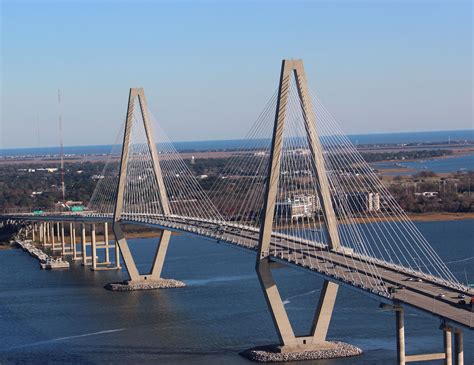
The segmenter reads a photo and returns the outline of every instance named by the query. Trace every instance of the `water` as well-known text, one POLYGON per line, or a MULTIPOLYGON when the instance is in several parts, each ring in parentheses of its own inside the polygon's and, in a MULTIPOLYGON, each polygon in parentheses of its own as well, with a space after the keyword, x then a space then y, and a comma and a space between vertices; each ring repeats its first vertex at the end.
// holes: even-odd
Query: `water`
POLYGON ((461 172, 470 170, 474 170, 474 153, 452 157, 430 159, 428 160, 422 160, 402 162, 385 162, 370 164, 377 169, 388 169, 409 168, 415 171, 406 171, 384 173, 384 175, 412 175, 421 171, 432 171, 436 173, 442 173, 461 172))
MULTIPOLYGON (((447 142, 450 138, 451 141, 474 140, 474 130, 455 130, 453 131, 417 132, 393 133, 370 134, 348 135, 350 141, 355 144, 392 144, 415 143, 438 142, 447 142)), ((190 141, 180 142, 174 142, 173 144, 178 151, 207 150, 220 150, 241 148, 244 144, 244 140, 239 139, 233 140, 190 141)), ((36 147, 34 148, 22 148, 0 149, 0 157, 5 156, 14 156, 57 155, 61 153, 59 147, 36 147)), ((65 146, 64 151, 65 155, 96 155, 109 154, 112 148, 112 145, 98 145, 94 146, 65 146)))
MULTIPOLYGON (((251 364, 237 353, 253 346, 278 342, 254 270, 254 254, 186 235, 173 236, 164 270, 164 276, 186 281, 188 288, 124 293, 109 292, 102 288, 107 282, 122 280, 124 274, 116 271, 93 272, 78 265, 67 271, 41 271, 36 260, 19 250, 0 251, 0 364, 22 363, 26 364, 75 363, 98 364, 114 362, 152 364, 251 364)), ((396 362, 394 313, 380 311, 377 302, 349 289, 340 288, 335 311, 328 336, 363 347, 365 354, 357 358, 316 362, 328 365, 351 364, 388 364, 396 362)), ((416 223, 454 273, 464 281, 465 269, 470 282, 474 284, 474 247, 472 243, 474 220, 416 223)), ((322 282, 319 278, 308 273, 292 269, 275 270, 276 278, 297 334, 304 334, 308 330, 322 282)), ((406 314, 407 353, 442 352, 442 332, 438 329, 439 321, 420 312, 408 310, 406 314)), ((146 270, 153 254, 155 239, 133 239, 131 246, 141 270, 146 270)), ((465 364, 474 362, 474 332, 465 331, 465 364)))

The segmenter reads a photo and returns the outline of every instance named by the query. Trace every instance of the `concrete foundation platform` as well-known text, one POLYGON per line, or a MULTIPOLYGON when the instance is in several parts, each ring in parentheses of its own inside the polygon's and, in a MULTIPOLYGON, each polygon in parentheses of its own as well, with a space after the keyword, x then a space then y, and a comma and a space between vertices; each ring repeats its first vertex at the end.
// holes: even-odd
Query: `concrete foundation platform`
POLYGON ((177 288, 186 287, 185 283, 177 280, 171 279, 160 279, 151 281, 152 280, 133 281, 127 281, 116 283, 110 283, 105 286, 105 289, 113 291, 128 291, 145 290, 162 289, 177 288))
POLYGON ((272 362, 285 362, 311 360, 317 360, 350 357, 361 355, 363 352, 360 348, 343 342, 327 342, 322 348, 316 349, 308 348, 307 350, 299 349, 295 349, 295 351, 289 351, 277 345, 273 345, 258 347, 244 351, 240 355, 247 358, 252 361, 263 363, 272 362))

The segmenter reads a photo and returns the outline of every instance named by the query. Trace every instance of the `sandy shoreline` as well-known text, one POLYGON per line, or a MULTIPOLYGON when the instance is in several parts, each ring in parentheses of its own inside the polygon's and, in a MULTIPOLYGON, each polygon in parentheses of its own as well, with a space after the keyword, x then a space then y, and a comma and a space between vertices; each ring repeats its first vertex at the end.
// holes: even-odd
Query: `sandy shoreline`
POLYGON ((409 214, 410 219, 413 221, 446 221, 461 220, 474 219, 474 212, 462 213, 438 212, 433 213, 427 213, 413 214, 409 214))

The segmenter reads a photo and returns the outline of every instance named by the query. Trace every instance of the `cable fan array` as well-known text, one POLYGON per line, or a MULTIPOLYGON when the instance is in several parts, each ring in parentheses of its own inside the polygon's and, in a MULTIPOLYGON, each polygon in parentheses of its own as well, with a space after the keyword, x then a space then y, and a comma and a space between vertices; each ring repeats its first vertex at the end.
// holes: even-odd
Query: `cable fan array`
MULTIPOLYGON (((124 185, 124 192, 122 214, 122 218, 131 221, 148 221, 154 218, 164 216, 163 204, 160 199, 160 190, 154 167, 151 151, 149 147, 144 123, 138 100, 136 99, 133 113, 131 130, 129 134, 128 155, 124 185)), ((159 164, 169 206, 170 216, 188 217, 209 220, 222 220, 221 216, 208 198, 195 178, 161 128, 155 128, 158 124, 151 113, 148 113, 156 133, 155 137, 158 154, 159 164)), ((104 168, 88 207, 93 214, 102 215, 112 215, 114 211, 119 177, 119 161, 115 153, 122 145, 117 144, 104 168)))
MULTIPOLYGON (((343 247, 339 250, 346 261, 362 263, 371 280, 363 284, 379 292, 387 292, 386 287, 381 285, 380 267, 388 265, 407 274, 416 273, 432 280, 461 288, 462 286, 442 261, 417 228, 408 218, 374 171, 365 161, 315 95, 311 92, 306 104, 315 106, 309 110, 316 121, 316 128, 323 150, 323 157, 331 194, 331 204, 337 217, 339 238, 343 247)), ((309 145, 304 121, 305 117, 295 79, 286 80, 289 91, 282 149, 271 246, 275 256, 281 256, 282 252, 318 252, 318 260, 312 255, 294 255, 295 262, 324 272, 327 267, 324 258, 325 252, 329 252, 326 216, 321 204, 320 185, 317 177, 316 164, 309 145)), ((240 245, 254 247, 259 243, 249 239, 249 232, 259 232, 263 217, 263 202, 268 173, 272 134, 277 104, 277 94, 275 93, 251 128, 239 152, 234 154, 209 193, 212 201, 234 231, 239 232, 233 240, 240 245)), ((338 270, 338 275, 344 280, 350 282, 361 282, 358 271, 348 270, 338 270)))
MULTIPOLYGON (((337 277, 342 280, 362 286, 382 295, 388 295, 388 289, 379 273, 388 267, 460 289, 464 288, 446 266, 420 232, 403 211, 375 172, 365 161, 315 94, 310 92, 307 100, 301 100, 296 81, 292 76, 284 81, 288 96, 277 187, 271 242, 271 254, 337 277), (314 127, 322 147, 322 157, 330 192, 330 202, 322 202, 316 162, 309 144, 306 120, 315 121, 314 127), (330 257, 335 252, 330 250, 327 218, 324 206, 334 209, 341 247, 336 249, 346 265, 329 268, 330 257), (304 114, 303 104, 308 106, 308 116, 304 114)), ((155 129, 160 168, 171 214, 164 214, 158 182, 139 104, 136 99, 129 139, 123 202, 122 220, 153 223, 158 221, 179 222, 185 229, 252 249, 257 249, 265 197, 278 96, 275 92, 249 131, 240 148, 234 150, 225 168, 220 171, 212 188, 205 192, 150 112, 149 116, 155 129)), ((104 168, 89 204, 89 210, 95 215, 112 216, 116 202, 121 144, 117 142, 104 168)))

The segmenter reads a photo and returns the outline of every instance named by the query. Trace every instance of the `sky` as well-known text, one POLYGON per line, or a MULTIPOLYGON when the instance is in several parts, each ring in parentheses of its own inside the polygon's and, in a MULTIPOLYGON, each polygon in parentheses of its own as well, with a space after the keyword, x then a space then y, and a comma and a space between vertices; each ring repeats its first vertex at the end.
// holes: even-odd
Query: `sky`
POLYGON ((197 1, 44 1, 0 0, 1 6, 1 97, 0 148, 58 146, 58 119, 61 108, 64 124, 64 144, 69 146, 107 144, 113 143, 126 112, 129 87, 144 86, 151 111, 171 139, 176 141, 197 140, 238 139, 244 136, 277 87, 282 58, 300 58, 304 60, 309 84, 348 134, 391 132, 471 129, 473 125, 472 1, 197 1), (58 88, 63 96, 60 107, 57 98, 58 88))

